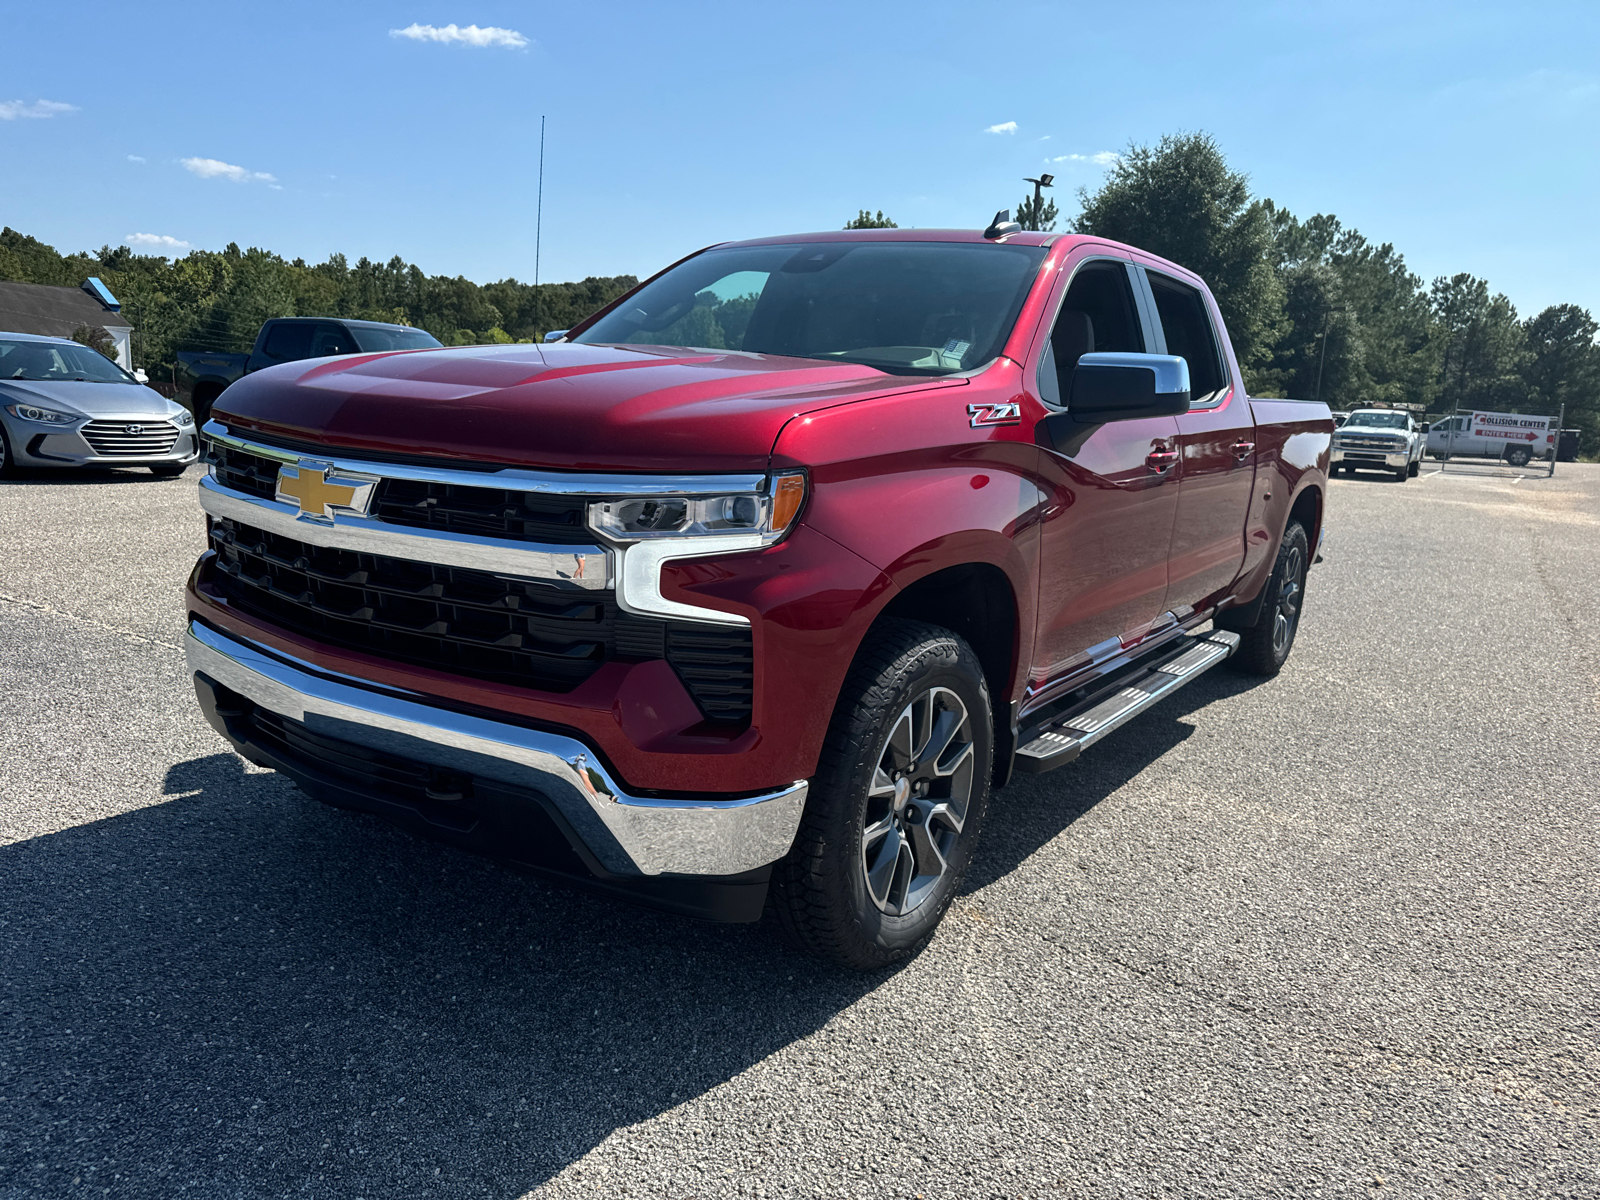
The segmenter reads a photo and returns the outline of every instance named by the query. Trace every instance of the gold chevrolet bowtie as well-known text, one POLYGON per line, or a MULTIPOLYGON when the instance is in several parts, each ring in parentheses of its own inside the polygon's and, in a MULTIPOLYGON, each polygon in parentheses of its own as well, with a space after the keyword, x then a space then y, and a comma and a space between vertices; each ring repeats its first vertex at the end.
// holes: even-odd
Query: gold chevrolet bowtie
POLYGON ((297 468, 286 467, 280 470, 277 491, 280 496, 292 497, 298 502, 301 514, 328 518, 332 517, 331 507, 352 507, 357 487, 328 481, 326 470, 301 466, 297 468), (287 473, 291 470, 298 472, 293 477, 287 473))

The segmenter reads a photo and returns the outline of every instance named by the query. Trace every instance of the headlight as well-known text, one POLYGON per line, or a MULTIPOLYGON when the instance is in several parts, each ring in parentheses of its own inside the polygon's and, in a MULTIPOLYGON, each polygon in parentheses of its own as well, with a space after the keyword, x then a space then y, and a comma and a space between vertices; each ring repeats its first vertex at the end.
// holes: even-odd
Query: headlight
POLYGON ((184 428, 191 427, 194 423, 194 419, 191 413, 186 410, 180 410, 178 413, 170 418, 171 422, 179 428, 184 428))
POLYGON ((59 412, 26 404, 19 403, 6 406, 6 411, 21 419, 47 424, 62 425, 74 424, 83 419, 80 415, 59 412))
POLYGON ((805 477, 797 472, 769 477, 763 490, 712 496, 677 496, 633 497, 591 503, 588 510, 588 523, 594 531, 615 541, 626 542, 671 538, 759 537, 761 546, 770 545, 782 538, 800 511, 806 492, 805 477))

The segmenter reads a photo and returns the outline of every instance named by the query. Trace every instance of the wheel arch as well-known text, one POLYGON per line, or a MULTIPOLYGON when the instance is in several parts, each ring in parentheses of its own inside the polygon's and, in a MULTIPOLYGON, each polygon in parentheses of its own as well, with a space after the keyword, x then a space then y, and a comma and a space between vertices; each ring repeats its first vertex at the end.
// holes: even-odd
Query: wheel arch
POLYGON ((977 656, 990 692, 994 731, 994 783, 1000 787, 1008 776, 1012 753, 1011 694, 1022 656, 1020 614, 1017 594, 1005 571, 995 564, 978 561, 944 567, 903 586, 874 618, 873 624, 895 618, 916 620, 947 629, 966 640, 977 656))

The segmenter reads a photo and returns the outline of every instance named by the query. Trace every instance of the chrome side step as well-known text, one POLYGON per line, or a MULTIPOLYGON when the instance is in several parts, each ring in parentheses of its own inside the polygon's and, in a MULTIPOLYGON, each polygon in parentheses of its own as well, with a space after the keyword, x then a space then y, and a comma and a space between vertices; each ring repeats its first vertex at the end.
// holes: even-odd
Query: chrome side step
POLYGON ((1186 637, 1176 646, 1162 649, 1144 669, 1123 677, 1082 699, 1079 704, 1023 732, 1024 744, 1016 751, 1015 770, 1026 773, 1040 774, 1075 760, 1085 749, 1232 655, 1239 645, 1240 635, 1232 631, 1214 630, 1203 635, 1186 637))

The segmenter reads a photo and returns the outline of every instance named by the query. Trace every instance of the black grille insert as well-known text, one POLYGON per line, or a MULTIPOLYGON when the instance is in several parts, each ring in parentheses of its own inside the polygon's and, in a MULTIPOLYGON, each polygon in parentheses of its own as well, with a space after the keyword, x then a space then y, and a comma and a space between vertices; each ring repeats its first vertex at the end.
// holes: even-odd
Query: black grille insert
POLYGON ((275 499, 279 462, 220 444, 206 439, 207 454, 206 459, 213 467, 218 482, 230 489, 263 499, 275 499))
POLYGON ((593 544, 594 538, 584 525, 584 500, 580 497, 553 496, 498 488, 389 478, 379 485, 370 515, 392 524, 512 540, 567 544, 593 544))
POLYGON ((667 659, 710 721, 742 724, 750 719, 753 689, 753 649, 750 629, 641 618, 619 612, 612 592, 568 592, 480 572, 317 546, 214 516, 209 537, 216 554, 216 589, 239 610, 322 643, 461 675, 554 692, 570 691, 608 660, 667 659))

